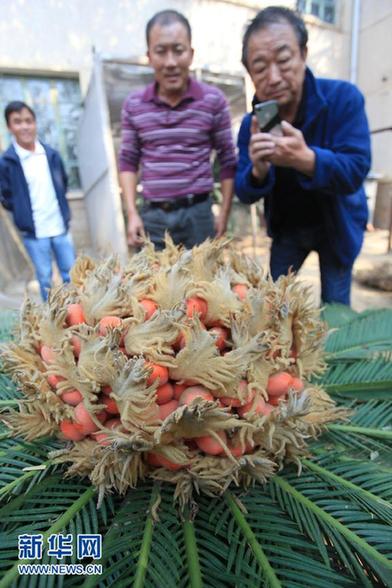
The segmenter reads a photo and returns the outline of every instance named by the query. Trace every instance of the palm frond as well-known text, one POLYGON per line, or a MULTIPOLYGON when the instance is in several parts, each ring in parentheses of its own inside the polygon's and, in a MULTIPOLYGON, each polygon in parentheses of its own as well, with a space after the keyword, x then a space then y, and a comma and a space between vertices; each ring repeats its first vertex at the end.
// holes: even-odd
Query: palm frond
MULTIPOLYGON (((73 480, 64 480, 62 475, 58 474, 44 480, 35 486, 33 490, 16 498, 3 507, 0 512, 0 519, 5 530, 0 534, 0 561, 1 587, 14 585, 18 575, 17 565, 26 562, 20 561, 15 561, 17 551, 18 535, 39 533, 43 534, 44 546, 50 534, 60 532, 64 534, 71 533, 76 543, 77 534, 96 534, 106 528, 109 518, 113 517, 114 507, 113 500, 108 496, 102 503, 101 508, 97 510, 96 505, 95 490, 85 483, 77 483, 73 480)), ((40 576, 36 585, 40 588, 48 588, 53 586, 53 576, 40 576)), ((42 559, 34 563, 58 563, 57 559, 48 557, 44 548, 42 559)), ((76 563, 76 545, 74 545, 74 555, 63 559, 63 563, 76 563)), ((28 588, 36 583, 37 578, 31 577, 31 582, 27 584, 28 588)), ((17 582, 18 586, 26 585, 24 579, 20 578, 17 582)))
POLYGON ((203 579, 203 586, 211 588, 215 586, 222 587, 241 585, 246 586, 258 586, 260 581, 260 571, 257 559, 253 556, 248 544, 238 524, 232 508, 230 508, 232 500, 214 499, 201 495, 198 500, 198 506, 199 510, 195 519, 194 524, 203 579))
POLYGON ((344 425, 335 423, 331 423, 327 427, 329 431, 341 431, 345 433, 354 433, 366 436, 383 439, 391 441, 392 439, 392 430, 388 428, 389 429, 383 429, 366 427, 362 427, 351 425, 344 425))
MULTIPOLYGON (((9 568, 9 548, 12 546, 16 552, 18 534, 42 532, 44 544, 51 533, 66 532, 70 524, 90 501, 94 499, 95 491, 92 487, 81 486, 72 481, 65 482, 59 476, 54 495, 52 486, 44 487, 42 493, 34 494, 31 499, 35 505, 30 511, 30 517, 28 521, 22 520, 20 526, 17 512, 11 510, 6 517, 7 523, 14 527, 12 531, 8 530, 5 536, 6 540, 1 543, 1 550, 5 552, 5 557, 0 556, 0 564, 4 571, 0 585, 9 586, 18 578, 18 564, 32 562, 17 560, 6 572, 4 568, 9 568)), ((98 525, 88 527, 88 529, 97 528, 98 525)), ((97 515, 95 511, 95 520, 97 515)))
MULTIPOLYGON (((0 356, 0 410, 9 406, 9 401, 11 401, 18 397, 22 396, 15 385, 1 370, 1 354, 0 356)), ((11 340, 18 320, 18 313, 14 311, 2 311, 0 314, 0 343, 11 340)))
POLYGON ((376 460, 378 464, 388 467, 391 463, 391 444, 389 439, 380 439, 369 434, 363 433, 372 433, 374 429, 348 430, 345 428, 337 428, 333 427, 328 429, 320 440, 312 444, 310 448, 312 452, 318 455, 326 453, 344 452, 346 456, 352 459, 360 459, 366 463, 368 460, 376 460))
POLYGON ((14 330, 17 324, 19 313, 16 311, 7 310, 9 311, 2 311, 0 315, 0 342, 6 341, 12 338, 14 330))
POLYGON ((50 473, 52 473, 56 468, 47 457, 48 452, 59 447, 59 442, 55 440, 41 440, 35 443, 29 443, 20 439, 14 439, 4 438, 0 444, 0 499, 4 499, 7 495, 23 492, 27 492, 37 483, 50 473))
POLYGON ((325 480, 336 489, 340 489, 346 493, 347 497, 357 502, 364 508, 374 516, 375 515, 383 522, 392 525, 392 506, 389 502, 378 495, 377 488, 374 488, 376 494, 364 488, 362 484, 356 483, 354 481, 346 479, 345 471, 340 475, 336 472, 331 471, 331 468, 327 468, 307 459, 300 460, 304 466, 325 480))
POLYGON ((392 309, 379 309, 371 312, 363 313, 352 320, 347 322, 338 328, 331 331, 326 341, 325 348, 330 361, 338 358, 355 359, 359 359, 371 356, 373 353, 385 350, 390 351, 391 347, 392 319, 392 309))
POLYGON ((4 374, 0 373, 0 408, 9 408, 14 400, 23 396, 17 389, 16 385, 7 377, 4 374))
MULTIPOLYGON (((334 586, 351 586, 355 584, 343 573, 337 573, 329 564, 328 557, 324 558, 320 550, 304 532, 302 521, 300 525, 290 517, 290 512, 280 508, 265 489, 262 493, 256 488, 240 498, 241 502, 246 510, 244 517, 251 528, 279 582, 283 586, 316 586, 320 587, 329 585, 334 586)), ((309 516, 304 526, 312 529, 313 523, 309 516)), ((264 574, 264 579, 257 585, 261 586, 268 585, 268 578, 264 574)))
POLYGON ((347 305, 339 304, 328 304, 322 309, 321 316, 324 321, 326 321, 331 329, 340 327, 351 321, 359 316, 359 314, 347 305))
POLYGON ((150 484, 144 484, 129 493, 118 510, 115 517, 104 538, 103 545, 103 556, 104 572, 102 576, 89 578, 83 585, 85 588, 98 585, 103 586, 121 585, 121 581, 128 581, 125 585, 142 586, 154 586, 161 585, 169 588, 178 586, 182 574, 184 549, 180 550, 178 536, 181 532, 181 528, 178 524, 178 517, 173 505, 173 492, 171 488, 164 488, 160 489, 158 485, 150 484), (159 503, 159 520, 156 520, 155 511, 159 503), (169 551, 170 557, 166 557, 169 551))
POLYGON ((347 493, 339 487, 336 491, 332 485, 328 485, 326 493, 325 482, 317 476, 306 473, 299 478, 294 474, 288 474, 284 477, 276 476, 271 482, 269 487, 271 494, 283 508, 287 507, 293 518, 298 522, 302 522, 305 515, 312 514, 312 518, 316 525, 312 530, 312 538, 317 545, 326 545, 337 569, 343 570, 364 586, 373 586, 373 580, 387 582, 392 573, 392 562, 388 559, 391 555, 392 537, 392 530, 390 526, 373 521, 372 516, 360 508, 359 504, 348 501, 346 497, 347 493))
POLYGON ((387 467, 380 465, 377 461, 368 459, 367 461, 348 457, 346 452, 323 452, 321 455, 317 455, 316 462, 330 472, 350 481, 377 496, 376 497, 388 502, 391 508, 392 490, 391 478, 392 472, 392 468, 387 467))
MULTIPOLYGON (((44 439, 33 443, 9 438, 9 429, 0 425, 0 586, 21 588, 84 587, 190 588, 311 588, 388 586, 392 571, 392 525, 391 441, 392 435, 392 366, 385 336, 392 320, 392 310, 370 311, 359 314, 337 304, 324 308, 324 318, 332 329, 327 342, 329 368, 318 381, 332 394, 339 405, 352 411, 350 422, 329 425, 324 434, 310 446, 312 458, 302 460, 302 477, 289 466, 264 487, 256 486, 244 494, 240 489, 230 490, 220 499, 202 495, 197 497, 194 512, 179 516, 173 501, 173 488, 166 484, 142 483, 125 497, 106 497, 97 510, 95 491, 86 480, 64 479, 63 466, 53 467, 47 458, 48 452, 63 446, 61 441, 44 439), (86 578, 17 577, 17 535, 21 533, 42 532, 46 538, 51 533, 103 533, 103 560, 103 576, 86 578)), ((14 385, 0 372, 0 401, 14 401, 18 393, 14 385)), ((0 313, 0 335, 9 338, 14 323, 7 317, 4 330, 0 313)), ((45 555, 40 563, 58 563, 45 555)))
MULTIPOLYGON (((198 502, 198 514, 193 522, 186 516, 182 521, 173 505, 173 492, 171 488, 162 487, 159 491, 159 520, 153 520, 153 506, 158 500, 157 487, 148 484, 131 492, 119 510, 104 539, 103 550, 105 555, 103 576, 86 580, 84 588, 95 586, 110 586, 115 582, 115 586, 127 585, 157 587, 164 586, 170 588, 207 586, 214 587, 240 585, 244 578, 233 570, 228 570, 226 564, 230 556, 231 544, 227 542, 227 532, 222 526, 216 531, 216 520, 210 510, 210 505, 214 503, 229 513, 223 500, 212 500, 202 495, 198 502)), ((256 586, 255 582, 259 582, 259 572, 256 568, 251 574, 251 568, 244 563, 244 567, 250 574, 250 586, 256 586)))
POLYGON ((315 381, 324 388, 331 394, 338 394, 349 397, 364 400, 377 398, 380 399, 389 399, 392 388, 392 362, 381 359, 374 360, 365 360, 354 362, 350 361, 331 364, 325 373, 315 381))
POLYGON ((392 428, 392 405, 390 400, 383 401, 375 400, 376 399, 363 403, 356 403, 355 410, 350 420, 351 424, 363 427, 378 428, 383 429, 392 428))

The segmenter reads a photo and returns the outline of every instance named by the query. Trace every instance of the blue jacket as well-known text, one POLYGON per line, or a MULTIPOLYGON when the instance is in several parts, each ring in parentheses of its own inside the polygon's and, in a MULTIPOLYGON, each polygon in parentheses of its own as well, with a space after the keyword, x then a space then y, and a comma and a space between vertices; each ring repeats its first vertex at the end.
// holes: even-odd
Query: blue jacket
MULTIPOLYGON (((33 219, 32 209, 28 185, 24 174, 20 160, 12 144, 4 153, 0 160, 0 199, 4 207, 12 212, 15 224, 22 233, 26 236, 35 238, 35 229, 33 219)), ((43 144, 46 153, 54 187, 65 226, 67 231, 69 226, 70 216, 70 212, 68 203, 66 198, 67 182, 67 178, 61 158, 58 152, 47 145, 43 144)))
MULTIPOLYGON (((331 248, 343 265, 351 265, 361 249, 368 213, 365 193, 362 185, 370 168, 371 159, 370 150, 370 138, 363 97, 356 87, 344 81, 315 78, 308 68, 305 77, 305 118, 300 128, 307 144, 316 154, 314 176, 311 178, 291 169, 284 187, 288 195, 296 185, 296 190, 315 191, 320 195, 322 217, 331 248)), ((273 237, 280 233, 274 218, 273 199, 279 198, 279 194, 275 190, 275 169, 272 165, 263 185, 256 187, 251 181, 252 164, 248 152, 250 133, 251 114, 247 114, 243 119, 238 137, 239 159, 235 183, 237 195, 241 201, 250 204, 264 197, 267 226, 269 235, 273 237)))

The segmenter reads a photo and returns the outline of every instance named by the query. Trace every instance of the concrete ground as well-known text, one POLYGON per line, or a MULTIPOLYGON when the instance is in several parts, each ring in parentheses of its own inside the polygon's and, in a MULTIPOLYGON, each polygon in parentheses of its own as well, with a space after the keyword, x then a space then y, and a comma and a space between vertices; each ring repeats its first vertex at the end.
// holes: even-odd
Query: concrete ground
MULTIPOLYGON (((382 230, 375 230, 366 233, 363 249, 355 264, 354 272, 360 269, 374 268, 387 260, 392 264, 392 253, 387 254, 388 231, 382 230)), ((372 308, 388 307, 392 309, 392 292, 386 292, 366 287, 356 282, 354 277, 352 292, 352 306, 356 312, 372 308)), ((40 301, 37 281, 26 282, 15 281, 7 288, 0 292, 0 310, 13 309, 19 309, 26 292, 30 298, 40 301)), ((241 238, 236 238, 239 247, 250 256, 255 255, 258 261, 266 268, 268 267, 268 256, 270 241, 263 229, 258 228, 257 233, 256 243, 253 243, 252 238, 249 234, 241 238)), ((319 304, 319 297, 320 289, 319 280, 318 259, 316 254, 312 253, 306 261, 299 274, 299 278, 313 286, 315 300, 315 304, 319 304)))

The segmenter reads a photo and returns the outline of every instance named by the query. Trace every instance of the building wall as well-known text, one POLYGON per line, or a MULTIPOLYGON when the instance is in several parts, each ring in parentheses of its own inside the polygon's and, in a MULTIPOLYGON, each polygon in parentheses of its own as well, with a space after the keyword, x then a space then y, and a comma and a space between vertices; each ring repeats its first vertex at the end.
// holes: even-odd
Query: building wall
MULTIPOLYGON (((358 83, 365 94, 370 127, 373 131, 385 128, 392 128, 392 62, 391 58, 392 52, 392 0, 362 0, 361 28, 359 48, 359 60, 358 83)), ((392 130, 380 133, 372 134, 373 170, 392 179, 392 130)))
POLYGON ((154 13, 167 7, 179 10, 189 18, 193 26, 196 64, 199 68, 206 64, 231 71, 240 69, 240 47, 242 31, 245 24, 256 12, 251 3, 235 3, 212 0, 172 0, 168 3, 158 0, 33 0, 0 0, 0 67, 43 70, 74 71, 80 73, 84 90, 87 84, 92 64, 92 46, 105 57, 123 58, 127 59, 144 56, 146 51, 144 32, 146 22, 154 13))
MULTIPOLYGON (((243 0, 172 0, 168 3, 161 0, 57 0, 0 0, 0 68, 52 71, 76 72, 80 74, 83 90, 86 90, 92 66, 92 47, 106 58, 129 59, 143 57, 146 51, 144 33, 145 24, 154 13, 167 7, 179 10, 189 18, 193 28, 193 42, 195 49, 195 66, 235 72, 242 71, 240 61, 242 36, 245 25, 259 9, 272 3, 267 1, 243 0)), ((348 77, 348 54, 350 38, 350 9, 352 0, 340 1, 338 26, 322 25, 318 19, 307 18, 310 34, 310 63, 319 74, 335 77, 348 77)), ((295 0, 279 1, 279 4, 295 8, 295 0)))
POLYGON ((335 25, 323 23, 317 18, 310 16, 305 16, 305 21, 309 32, 308 55, 308 64, 318 76, 344 79, 348 80, 350 76, 351 46, 351 14, 352 0, 345 0, 338 3, 337 17, 337 21, 335 25))

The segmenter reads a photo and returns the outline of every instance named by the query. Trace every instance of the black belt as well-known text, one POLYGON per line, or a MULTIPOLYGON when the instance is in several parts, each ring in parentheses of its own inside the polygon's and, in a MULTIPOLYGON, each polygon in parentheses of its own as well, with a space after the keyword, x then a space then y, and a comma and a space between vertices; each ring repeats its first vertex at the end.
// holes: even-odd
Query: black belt
POLYGON ((190 194, 185 197, 177 198, 170 200, 162 200, 158 201, 149 200, 145 200, 144 205, 150 208, 159 208, 165 211, 165 212, 169 212, 181 208, 189 207, 207 200, 211 193, 207 192, 206 193, 190 194))

